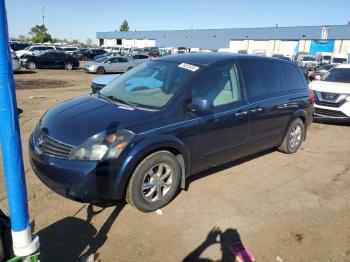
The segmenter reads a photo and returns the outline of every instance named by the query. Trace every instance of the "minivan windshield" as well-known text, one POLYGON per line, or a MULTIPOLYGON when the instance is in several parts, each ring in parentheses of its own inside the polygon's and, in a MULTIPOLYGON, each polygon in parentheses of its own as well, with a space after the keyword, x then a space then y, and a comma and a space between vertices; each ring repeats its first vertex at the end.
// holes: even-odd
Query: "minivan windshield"
POLYGON ((100 95, 128 104, 132 104, 136 106, 152 109, 159 109, 166 105, 169 101, 191 75, 200 68, 195 66, 184 68, 183 64, 176 63, 157 60, 152 61, 148 61, 123 74, 106 86, 100 91, 100 95))
POLYGON ((337 82, 346 83, 350 83, 350 68, 335 68, 327 72, 326 74, 322 79, 322 81, 337 82))

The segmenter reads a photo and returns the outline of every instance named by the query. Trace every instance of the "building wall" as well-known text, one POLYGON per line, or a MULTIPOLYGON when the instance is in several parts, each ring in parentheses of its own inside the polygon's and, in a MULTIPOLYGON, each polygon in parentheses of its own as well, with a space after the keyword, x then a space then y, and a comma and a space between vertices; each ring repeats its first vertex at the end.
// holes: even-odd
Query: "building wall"
MULTIPOLYGON (((299 47, 299 51, 306 51, 310 50, 310 40, 330 39, 339 40, 350 40, 350 25, 341 25, 339 26, 311 26, 289 27, 250 28, 214 29, 184 30, 142 31, 118 32, 97 32, 96 37, 100 39, 122 39, 128 44, 135 40, 135 46, 142 46, 142 40, 148 41, 149 39, 153 39, 156 46, 163 47, 176 47, 183 46, 191 48, 207 48, 212 49, 227 48, 240 50, 246 44, 252 53, 259 48, 266 49, 269 54, 277 51, 279 45, 285 41, 300 41, 299 47)), ((340 47, 342 50, 347 48, 340 47)), ((152 42, 147 44, 154 44, 152 42)))

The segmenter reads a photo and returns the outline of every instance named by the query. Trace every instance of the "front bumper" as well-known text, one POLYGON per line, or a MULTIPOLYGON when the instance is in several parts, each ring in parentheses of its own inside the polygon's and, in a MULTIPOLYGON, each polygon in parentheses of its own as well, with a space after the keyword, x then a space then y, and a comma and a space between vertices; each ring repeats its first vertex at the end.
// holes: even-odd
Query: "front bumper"
POLYGON ((98 161, 78 161, 51 157, 40 152, 40 150, 34 144, 31 136, 29 143, 30 161, 35 173, 43 183, 55 192, 65 197, 79 202, 98 203, 104 203, 114 201, 123 197, 123 190, 119 190, 119 188, 115 186, 115 179, 109 175, 113 173, 115 166, 102 164, 98 161))
POLYGON ((92 67, 94 68, 88 67, 84 66, 86 67, 83 68, 84 72, 91 73, 96 73, 97 67, 92 67))
POLYGON ((347 103, 343 103, 340 107, 333 107, 316 104, 314 106, 315 110, 314 115, 315 118, 324 118, 338 120, 350 120, 350 102, 345 102, 347 103))

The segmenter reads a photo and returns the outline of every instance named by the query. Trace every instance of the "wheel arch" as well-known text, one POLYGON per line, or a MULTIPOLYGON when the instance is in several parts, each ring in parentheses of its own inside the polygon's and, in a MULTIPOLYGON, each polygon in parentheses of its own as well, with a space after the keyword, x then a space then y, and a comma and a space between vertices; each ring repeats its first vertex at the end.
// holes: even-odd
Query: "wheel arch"
POLYGON ((116 183, 120 185, 123 190, 123 197, 126 193, 127 186, 134 171, 141 161, 146 157, 156 152, 165 150, 170 152, 174 154, 179 163, 181 167, 181 176, 180 187, 185 190, 185 183, 187 175, 189 171, 190 160, 188 151, 186 147, 182 141, 175 137, 164 135, 162 136, 157 136, 157 138, 150 138, 144 139, 136 145, 127 153, 129 156, 123 166, 121 170, 123 176, 116 183))

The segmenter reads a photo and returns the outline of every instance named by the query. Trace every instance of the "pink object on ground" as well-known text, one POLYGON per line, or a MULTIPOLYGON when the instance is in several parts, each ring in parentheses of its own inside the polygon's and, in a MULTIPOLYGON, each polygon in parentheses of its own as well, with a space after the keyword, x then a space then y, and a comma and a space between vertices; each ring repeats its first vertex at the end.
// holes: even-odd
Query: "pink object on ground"
POLYGON ((228 246, 228 247, 232 253, 236 256, 236 260, 238 260, 238 262, 254 262, 255 260, 253 255, 249 250, 243 243, 239 242, 236 243, 228 246))

